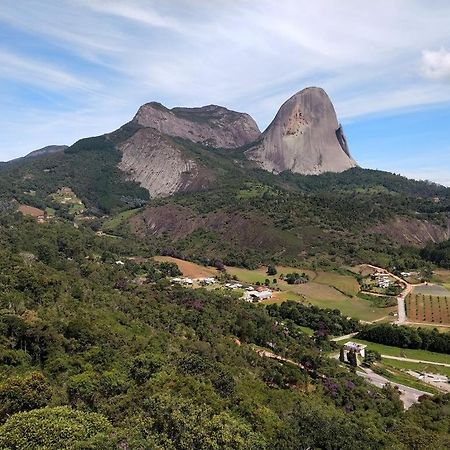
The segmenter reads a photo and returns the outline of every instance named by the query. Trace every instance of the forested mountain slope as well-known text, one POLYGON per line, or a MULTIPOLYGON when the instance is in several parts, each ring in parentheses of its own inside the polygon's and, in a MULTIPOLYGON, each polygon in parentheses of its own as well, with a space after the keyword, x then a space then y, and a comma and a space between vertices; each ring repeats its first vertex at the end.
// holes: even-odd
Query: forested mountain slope
MULTIPOLYGON (((322 355, 330 346, 323 332, 312 338, 303 333, 292 322, 281 324, 261 306, 246 303, 231 294, 172 287, 165 277, 176 272, 175 266, 144 259, 149 249, 134 240, 100 237, 84 227, 77 229, 64 219, 43 224, 10 212, 0 215, 0 449, 22 449, 31 442, 34 448, 57 449, 138 449, 209 450, 214 448, 242 450, 317 448, 324 449, 443 449, 449 447, 448 422, 449 395, 426 399, 405 413, 394 389, 369 387, 363 380, 322 355), (301 366, 261 357, 255 350, 259 346, 298 362, 301 366), (142 257, 138 262, 126 258, 133 255, 142 257), (114 262, 119 258, 127 262, 124 267, 114 262)), ((336 324, 348 321, 341 316, 336 324)))
POLYGON ((68 148, 14 161, 0 165, 0 209, 17 209, 19 205, 40 208, 42 216, 60 216, 123 236, 135 235, 144 242, 160 242, 163 249, 201 261, 220 258, 230 264, 253 266, 272 261, 326 265, 360 262, 417 266, 425 255, 418 250, 428 243, 438 243, 450 239, 450 189, 430 183, 413 181, 394 174, 355 167, 332 105, 325 92, 317 88, 308 88, 295 95, 283 105, 273 124, 261 135, 251 116, 214 105, 198 108, 168 108, 154 102, 143 105, 132 120, 116 131, 101 136, 83 139, 68 148), (321 175, 303 175, 294 172, 317 173, 321 175))

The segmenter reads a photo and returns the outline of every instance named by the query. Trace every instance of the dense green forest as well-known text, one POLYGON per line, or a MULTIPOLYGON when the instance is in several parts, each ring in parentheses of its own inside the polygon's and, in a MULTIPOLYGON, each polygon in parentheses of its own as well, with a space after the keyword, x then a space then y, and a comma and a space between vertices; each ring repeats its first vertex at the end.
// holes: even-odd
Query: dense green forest
POLYGON ((413 328, 405 326, 400 326, 388 324, 379 324, 365 327, 358 335, 359 338, 374 342, 403 348, 416 349, 422 349, 446 354, 450 354, 450 333, 440 333, 437 329, 413 328))
POLYGON ((176 272, 176 267, 146 259, 153 251, 138 241, 97 236, 87 227, 74 228, 70 222, 63 220, 41 224, 16 214, 1 213, 0 220, 0 448, 5 450, 34 449, 48 450, 77 449, 287 449, 444 449, 449 447, 450 395, 426 398, 405 412, 396 391, 390 388, 375 388, 322 354, 330 345, 325 331, 309 337, 299 329, 298 324, 331 331, 355 329, 357 324, 342 317, 335 311, 296 308, 291 304, 269 309, 244 302, 229 292, 186 289, 170 285, 166 277, 176 272), (260 356, 255 350, 261 347, 297 362, 300 366, 260 356), (126 261, 124 266, 114 263, 119 259, 126 261))
POLYGON ((13 198, 20 202, 43 209, 48 206, 59 209, 60 205, 56 204, 49 199, 49 195, 56 192, 59 188, 66 186, 71 187, 89 208, 88 214, 100 215, 123 208, 130 208, 143 205, 149 197, 148 192, 133 182, 126 181, 124 176, 117 166, 121 159, 121 154, 115 147, 115 143, 127 137, 135 130, 133 125, 129 123, 111 135, 83 139, 77 142, 63 152, 40 157, 15 160, 0 166, 0 200, 7 201, 13 198))
POLYGON ((430 243, 424 248, 420 252, 421 257, 441 267, 445 268, 450 269, 450 240, 439 243, 430 243))

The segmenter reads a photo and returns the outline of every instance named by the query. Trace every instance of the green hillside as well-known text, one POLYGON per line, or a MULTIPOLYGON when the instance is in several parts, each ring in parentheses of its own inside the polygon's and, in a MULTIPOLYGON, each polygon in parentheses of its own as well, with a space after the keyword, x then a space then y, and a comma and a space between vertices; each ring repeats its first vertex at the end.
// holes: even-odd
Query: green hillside
POLYGON ((188 158, 194 160, 214 174, 215 184, 207 191, 179 194, 163 199, 151 199, 148 192, 126 178, 117 167, 121 157, 116 145, 134 133, 140 126, 130 123, 110 135, 81 140, 63 152, 38 158, 16 161, 0 166, 0 198, 5 206, 12 201, 50 211, 67 218, 76 216, 78 221, 85 217, 96 230, 105 222, 105 231, 123 236, 137 235, 142 241, 152 243, 156 238, 161 244, 160 249, 198 261, 207 263, 214 259, 221 259, 227 264, 253 268, 263 263, 276 262, 294 265, 301 263, 317 267, 368 262, 412 269, 426 265, 427 260, 438 263, 437 259, 412 247, 402 234, 410 225, 412 238, 426 241, 432 234, 446 229, 450 215, 450 189, 430 183, 413 181, 397 175, 379 171, 356 168, 337 174, 330 173, 317 176, 305 176, 289 173, 275 175, 258 169, 244 157, 244 148, 233 150, 212 149, 177 138, 172 138, 188 158), (55 202, 53 193, 64 187, 70 188, 86 207, 85 212, 55 202), (123 212, 145 206, 141 213, 123 214, 123 212))
MULTIPOLYGON (((312 337, 296 325, 296 318, 281 326, 274 310, 244 302, 229 292, 185 289, 171 286, 166 277, 175 269, 169 264, 127 258, 146 255, 150 250, 135 240, 119 239, 97 236, 89 229, 75 228, 69 221, 59 220, 42 224, 18 214, 0 212, 0 449, 22 449, 24 441, 51 450, 66 448, 208 450, 212 448, 243 450, 316 448, 331 449, 428 448, 431 440, 435 449, 448 447, 448 395, 427 399, 405 412, 395 390, 370 387, 360 378, 324 355, 331 345, 322 333, 312 337), (262 348, 290 359, 290 363, 259 355, 256 351, 262 348), (118 258, 126 262, 124 266, 114 263, 118 258)), ((326 318, 328 329, 352 330, 357 324, 334 311, 324 312, 316 308, 301 316, 301 325, 322 329, 320 317, 326 318)))

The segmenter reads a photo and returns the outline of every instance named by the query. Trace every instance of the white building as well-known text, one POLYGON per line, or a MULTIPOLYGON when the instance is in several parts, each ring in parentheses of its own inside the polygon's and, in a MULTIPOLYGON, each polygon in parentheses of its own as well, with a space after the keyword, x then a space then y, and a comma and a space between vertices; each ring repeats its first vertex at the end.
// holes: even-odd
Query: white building
POLYGON ((193 280, 189 278, 185 277, 181 278, 175 277, 176 278, 172 278, 171 281, 172 283, 188 285, 193 285, 193 280))
POLYGON ((273 292, 270 290, 259 291, 253 290, 251 291, 246 291, 244 295, 244 299, 249 302, 259 302, 259 301, 268 299, 272 298, 273 292))
POLYGON ((378 279, 378 287, 383 288, 387 288, 389 287, 391 283, 389 279, 385 277, 384 278, 378 279))
POLYGON ((198 278, 197 281, 202 284, 209 285, 214 284, 216 282, 215 278, 211 277, 206 277, 204 278, 198 278))
POLYGON ((231 289, 238 289, 243 287, 243 285, 239 283, 226 283, 225 286, 226 288, 231 289))
POLYGON ((367 345, 357 343, 349 341, 344 345, 343 350, 343 355, 344 361, 342 362, 346 362, 349 363, 350 362, 348 358, 349 353, 354 352, 356 355, 356 359, 358 366, 360 362, 359 359, 364 359, 365 355, 365 350, 367 346, 367 345))

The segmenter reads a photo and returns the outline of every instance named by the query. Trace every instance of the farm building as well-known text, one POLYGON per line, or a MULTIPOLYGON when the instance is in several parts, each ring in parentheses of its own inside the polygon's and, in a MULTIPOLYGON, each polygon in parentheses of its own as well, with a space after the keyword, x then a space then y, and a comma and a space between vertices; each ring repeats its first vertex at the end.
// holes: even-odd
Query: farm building
POLYGON ((238 289, 243 287, 243 285, 239 283, 226 283, 225 286, 226 288, 231 289, 238 289))
POLYGON ((245 292, 244 297, 245 300, 249 302, 257 302, 268 299, 272 298, 272 291, 267 289, 262 291, 258 291, 254 290, 245 292))

